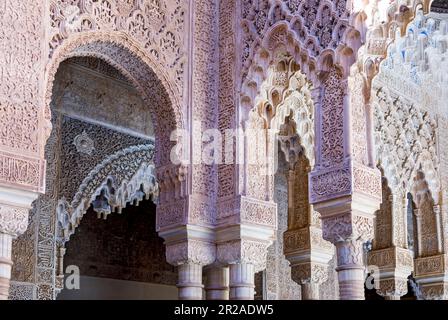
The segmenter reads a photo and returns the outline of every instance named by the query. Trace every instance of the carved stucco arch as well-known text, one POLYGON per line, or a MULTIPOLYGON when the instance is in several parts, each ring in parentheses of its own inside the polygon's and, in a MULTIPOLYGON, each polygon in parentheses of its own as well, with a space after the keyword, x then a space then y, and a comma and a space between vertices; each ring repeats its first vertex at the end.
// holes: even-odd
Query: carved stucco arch
POLYGON ((94 204, 94 209, 100 217, 106 218, 109 213, 116 212, 121 213, 121 210, 128 204, 137 203, 145 199, 157 201, 159 189, 156 179, 155 168, 153 161, 155 151, 154 142, 152 141, 148 144, 128 147, 108 156, 100 163, 91 170, 83 180, 70 202, 64 198, 59 200, 56 210, 58 222, 58 228, 56 234, 58 243, 63 247, 66 243, 75 232, 85 214, 92 204, 96 201, 104 201, 96 206, 94 204))
POLYGON ((261 87, 260 93, 256 100, 255 104, 261 117, 267 108, 272 108, 272 118, 269 119, 268 128, 273 131, 280 134, 281 138, 288 139, 287 145, 290 150, 282 149, 289 161, 289 156, 286 152, 304 152, 312 168, 315 162, 315 135, 314 131, 315 123, 315 110, 312 98, 312 86, 293 59, 289 56, 284 57, 280 56, 271 67, 267 78, 261 87), (285 68, 285 70, 278 70, 279 65, 285 68), (276 79, 280 74, 283 79, 276 79))
POLYGON ((51 128, 50 122, 51 116, 50 106, 52 95, 52 90, 57 71, 62 62, 73 57, 94 57, 104 60, 120 71, 135 87, 141 94, 144 101, 151 110, 151 116, 153 121, 158 148, 155 161, 157 165, 168 164, 170 154, 165 150, 170 150, 172 143, 169 136, 173 130, 184 128, 183 114, 180 95, 176 93, 174 85, 169 81, 162 67, 147 55, 139 45, 123 32, 102 32, 98 31, 76 34, 67 39, 55 51, 47 66, 46 72, 45 105, 44 117, 47 123, 44 142, 48 138, 51 128))
POLYGON ((266 80, 268 76, 268 70, 279 54, 286 54, 291 56, 311 83, 313 88, 320 88, 322 81, 322 75, 329 71, 332 67, 336 67, 342 74, 346 74, 345 61, 347 58, 346 52, 341 47, 339 51, 328 49, 324 49, 317 56, 313 54, 308 46, 318 40, 311 37, 305 42, 297 37, 296 32, 290 28, 293 22, 281 21, 276 23, 266 31, 264 38, 254 43, 252 63, 247 66, 247 75, 243 78, 241 98, 241 104, 246 111, 251 109, 254 105, 256 98, 260 93, 261 86, 266 80))

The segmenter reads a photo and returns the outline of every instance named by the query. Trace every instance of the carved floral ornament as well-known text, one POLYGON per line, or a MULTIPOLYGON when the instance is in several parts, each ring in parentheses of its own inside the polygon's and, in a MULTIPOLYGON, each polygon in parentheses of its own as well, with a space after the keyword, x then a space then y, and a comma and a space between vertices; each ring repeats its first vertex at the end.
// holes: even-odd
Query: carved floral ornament
POLYGON ((51 117, 50 106, 53 84, 58 67, 63 61, 72 57, 94 57, 105 61, 121 72, 140 93, 148 106, 155 106, 152 115, 159 147, 154 161, 159 164, 166 164, 169 160, 169 154, 162 154, 161 150, 170 149, 172 144, 169 140, 169 133, 174 130, 183 128, 183 108, 181 103, 184 63, 183 36, 185 1, 175 0, 166 3, 162 1, 137 1, 133 2, 109 0, 91 1, 53 1, 51 7, 54 37, 51 46, 51 52, 46 71, 45 106, 45 124, 44 143, 48 137, 51 130, 51 117), (138 27, 142 29, 142 33, 137 32, 138 27), (132 7, 132 12, 126 13, 132 7))
POLYGON ((186 9, 186 1, 178 0, 167 1, 161 0, 79 0, 72 1, 62 0, 52 0, 50 6, 51 31, 50 56, 54 53, 55 49, 60 46, 62 42, 73 34, 78 33, 96 31, 120 31, 125 32, 145 49, 145 52, 155 60, 160 61, 160 65, 171 72, 172 81, 176 84, 178 92, 182 92, 184 55, 183 47, 184 28, 186 9))
POLYGON ((225 264, 248 263, 253 264, 255 268, 255 272, 263 271, 266 267, 266 261, 267 249, 271 243, 258 241, 253 241, 244 239, 242 240, 237 240, 224 243, 217 246, 217 257, 218 262, 225 264))
POLYGON ((16 207, 5 205, 0 204, 0 233, 8 234, 14 237, 16 237, 22 234, 27 230, 28 224, 29 208, 24 208, 16 207))
POLYGON ((129 203, 137 204, 144 199, 152 198, 155 202, 158 196, 158 187, 155 176, 155 171, 153 163, 154 149, 154 143, 146 145, 133 146, 122 150, 108 157, 93 169, 83 181, 73 199, 70 203, 64 198, 58 201, 57 212, 59 231, 58 233, 59 241, 63 243, 67 242, 79 224, 83 216, 92 204, 99 217, 106 218, 109 213, 116 212, 121 213, 121 210, 129 203))

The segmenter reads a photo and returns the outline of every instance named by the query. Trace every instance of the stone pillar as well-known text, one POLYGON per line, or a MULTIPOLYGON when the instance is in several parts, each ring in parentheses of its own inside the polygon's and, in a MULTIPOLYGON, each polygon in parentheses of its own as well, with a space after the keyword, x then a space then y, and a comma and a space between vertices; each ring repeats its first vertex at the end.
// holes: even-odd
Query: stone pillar
POLYGON ((407 244, 406 211, 406 193, 400 190, 393 192, 383 179, 383 202, 376 216, 375 225, 375 239, 372 250, 368 254, 368 265, 375 282, 376 293, 388 300, 398 300, 408 292, 407 281, 413 270, 413 259, 412 252, 406 248, 407 244))
POLYGON ((206 292, 206 300, 229 300, 229 267, 211 267, 207 272, 207 279, 205 288, 206 292))
POLYGON ((301 288, 302 300, 319 300, 319 283, 317 283, 311 280, 307 280, 309 281, 303 281, 301 285, 301 288))
POLYGON ((337 260, 337 267, 340 295, 340 300, 364 300, 364 285, 365 279, 364 274, 363 251, 363 242, 358 239, 349 239, 351 238, 345 240, 336 242, 337 260))
MULTIPOLYGON (((229 296, 230 300, 253 300, 255 292, 255 273, 264 270, 266 267, 267 250, 271 242, 267 241, 242 239, 238 240, 233 240, 217 244, 217 259, 220 264, 225 265, 229 265, 229 296)), ((226 232, 222 234, 218 233, 219 237, 226 235, 232 237, 231 233, 226 232)))
POLYGON ((31 207, 31 203, 37 198, 37 194, 35 193, 17 190, 12 188, 8 188, 0 187, 0 300, 7 300, 9 296, 9 292, 11 275, 11 271, 13 263, 12 258, 12 240, 25 232, 28 226, 28 221, 29 211, 31 207))
POLYGON ((447 279, 448 275, 447 267, 448 263, 448 254, 437 255, 424 257, 418 257, 414 260, 415 270, 415 279, 420 288, 422 297, 425 300, 444 300, 448 299, 448 283, 447 279))
POLYGON ((434 205, 433 207, 433 211, 435 216, 436 222, 437 235, 438 253, 441 254, 443 253, 443 242, 442 238, 443 230, 441 223, 441 209, 440 205, 434 205))
POLYGON ((345 300, 360 300, 364 299, 365 268, 363 244, 373 238, 373 221, 374 213, 379 207, 377 200, 367 197, 357 197, 353 196, 342 199, 315 204, 315 209, 321 213, 323 234, 323 238, 331 242, 336 246, 338 279, 340 295, 340 299, 345 300))
POLYGON ((254 300, 255 290, 255 269, 253 263, 238 263, 236 264, 230 264, 230 283, 229 285, 230 289, 230 300, 254 300))
POLYGON ((177 286, 179 291, 179 300, 202 300, 202 292, 203 288, 202 279, 202 265, 194 263, 185 263, 178 266, 178 276, 179 278, 177 286))
MULTIPOLYGON (((364 281, 363 242, 373 239, 373 220, 382 200, 382 184, 380 171, 374 167, 374 163, 369 163, 369 159, 373 159, 372 149, 369 150, 366 108, 369 98, 366 93, 370 92, 370 86, 367 82, 362 68, 353 68, 348 78, 335 68, 331 68, 321 84, 322 88, 313 94, 313 98, 318 102, 320 107, 316 113, 316 164, 309 176, 310 202, 321 215, 322 222, 323 238, 336 245, 338 262, 337 267, 341 299, 364 299, 364 281)), ((371 123, 368 128, 373 128, 371 123)))
POLYGON ((166 252, 167 262, 178 267, 178 282, 177 286, 179 290, 179 300, 203 300, 203 294, 202 271, 203 267, 214 263, 216 258, 216 246, 211 242, 195 239, 186 239, 180 242, 175 243, 171 243, 173 234, 170 235, 164 234, 165 239, 169 239, 166 242, 166 252))
POLYGON ((0 233, 0 300, 7 300, 9 295, 9 288, 11 275, 11 271, 13 263, 11 259, 12 249, 12 235, 4 233, 0 233))

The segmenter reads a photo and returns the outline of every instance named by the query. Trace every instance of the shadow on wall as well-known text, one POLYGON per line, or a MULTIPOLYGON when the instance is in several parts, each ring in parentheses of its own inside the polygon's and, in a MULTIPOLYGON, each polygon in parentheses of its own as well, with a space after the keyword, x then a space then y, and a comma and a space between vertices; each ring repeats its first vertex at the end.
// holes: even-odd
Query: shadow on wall
POLYGON ((58 296, 58 300, 84 299, 89 300, 107 300, 126 299, 145 300, 177 299, 177 269, 166 262, 165 251, 165 246, 156 231, 156 206, 149 200, 144 200, 138 206, 128 205, 121 214, 114 213, 109 215, 106 220, 98 219, 96 214, 91 207, 83 218, 76 232, 70 239, 66 246, 67 251, 64 258, 64 266, 66 274, 65 287, 58 296))
POLYGON ((81 290, 63 290, 59 295, 57 299, 60 300, 177 300, 177 288, 173 286, 147 283, 143 282, 130 281, 93 277, 81 276, 80 281, 80 286, 81 290))

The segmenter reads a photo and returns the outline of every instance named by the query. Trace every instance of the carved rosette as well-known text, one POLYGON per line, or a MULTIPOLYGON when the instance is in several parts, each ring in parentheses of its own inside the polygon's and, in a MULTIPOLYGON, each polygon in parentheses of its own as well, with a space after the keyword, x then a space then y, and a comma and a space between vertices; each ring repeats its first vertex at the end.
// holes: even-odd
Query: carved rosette
POLYGON ((218 244, 217 249, 217 258, 218 262, 225 265, 230 264, 238 264, 240 263, 253 264, 255 268, 255 272, 263 271, 266 267, 267 255, 267 250, 270 243, 261 241, 243 240, 234 240, 236 241, 231 241, 220 244, 218 244))
POLYGON ((166 245, 166 254, 167 262, 174 266, 177 266, 185 264, 195 264, 203 266, 209 265, 215 262, 216 258, 216 246, 212 243, 199 240, 187 240, 185 241, 166 245))
POLYGON ((13 238, 17 237, 25 232, 28 226, 29 209, 0 204, 0 233, 11 235, 13 238))

